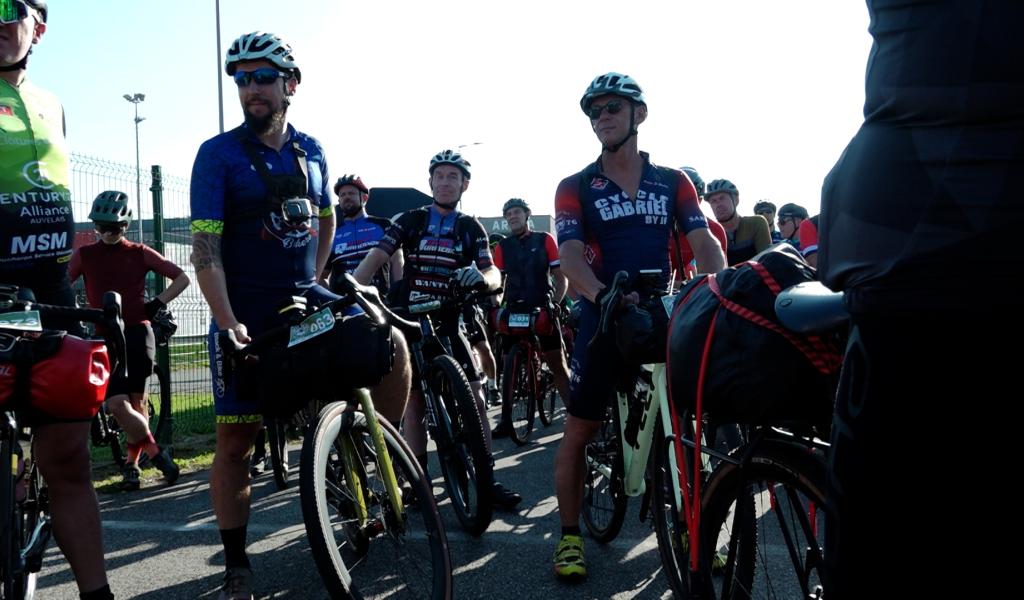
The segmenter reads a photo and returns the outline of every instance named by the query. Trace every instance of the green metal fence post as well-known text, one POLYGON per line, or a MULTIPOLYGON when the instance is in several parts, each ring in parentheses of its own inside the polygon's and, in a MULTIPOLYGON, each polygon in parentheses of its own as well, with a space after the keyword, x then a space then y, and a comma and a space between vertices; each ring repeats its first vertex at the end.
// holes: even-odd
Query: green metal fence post
MULTIPOLYGON (((151 166, 152 184, 150 189, 152 193, 153 213, 152 227, 153 231, 153 248, 162 254, 164 253, 164 224, 162 172, 159 165, 151 166)), ((166 418, 166 423, 157 442, 162 446, 173 444, 173 428, 174 419, 173 412, 169 415, 160 415, 166 418)), ((169 344, 156 349, 157 364, 167 376, 167 381, 170 381, 170 367, 169 344)), ((165 290, 165 281, 163 276, 155 276, 154 297, 165 290)), ((161 394, 171 394, 171 389, 161 390, 161 394)), ((162 406, 157 410, 163 410, 162 406)), ((173 406, 173 396, 171 400, 173 406)))

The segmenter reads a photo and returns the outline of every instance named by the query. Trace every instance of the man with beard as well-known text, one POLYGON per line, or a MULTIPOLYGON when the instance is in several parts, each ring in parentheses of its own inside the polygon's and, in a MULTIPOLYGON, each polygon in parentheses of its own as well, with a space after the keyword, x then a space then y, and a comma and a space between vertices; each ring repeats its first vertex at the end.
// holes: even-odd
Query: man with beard
MULTIPOLYGON (((27 62, 33 46, 40 42, 47 29, 48 4, 41 0, 0 0, 0 195, 27 199, 0 203, 0 283, 31 289, 40 303, 75 306, 75 298, 67 272, 75 232, 69 188, 68 151, 64 133, 64 113, 58 98, 27 80, 27 62), (45 208, 51 216, 41 220, 31 215, 29 208, 45 208)), ((82 598, 88 600, 113 598, 106 579, 99 504, 90 477, 89 420, 70 421, 29 408, 18 413, 23 423, 31 425, 34 436, 32 454, 48 484, 53 535, 71 567, 82 598)), ((83 336, 80 322, 46 316, 43 326, 83 336)), ((81 398, 67 398, 67 405, 74 405, 81 398)), ((0 550, 5 559, 10 548, 0 550)))
MULTIPOLYGON (((365 208, 369 195, 369 190, 359 177, 353 174, 340 177, 335 184, 334 190, 338 198, 343 219, 339 224, 335 235, 329 264, 331 289, 337 290, 338 281, 344 273, 352 273, 370 250, 376 247, 391 223, 388 219, 368 215, 365 208)), ((379 290, 382 298, 386 299, 391 283, 403 279, 403 254, 396 252, 373 277, 372 282, 379 290)))
MULTIPOLYGON (((272 33, 254 32, 239 37, 228 49, 225 70, 236 82, 245 120, 243 125, 204 142, 196 155, 191 182, 191 203, 193 242, 192 260, 200 287, 213 315, 209 343, 216 422, 216 449, 210 478, 212 502, 224 548, 225 572, 221 600, 252 599, 253 575, 245 549, 251 490, 249 464, 254 438, 262 423, 257 378, 226 376, 224 355, 218 344, 218 330, 230 330, 242 344, 251 341, 251 336, 268 330, 282 323, 276 307, 289 296, 304 295, 312 305, 338 297, 316 283, 330 254, 335 228, 326 160, 320 142, 287 124, 287 109, 302 77, 289 45, 272 33)), ((376 408, 393 423, 401 418, 406 395, 381 396, 376 408)), ((403 379, 408 390, 408 370, 395 369, 384 380, 403 379)), ((407 350, 397 330, 394 334, 396 358, 407 350)))
MULTIPOLYGON (((454 150, 445 150, 432 157, 429 168, 429 184, 433 194, 433 204, 403 213, 388 230, 378 246, 371 250, 355 272, 356 280, 365 285, 400 247, 406 252, 405 276, 408 298, 395 298, 401 303, 447 298, 452 292, 452 284, 461 289, 496 288, 500 285, 500 273, 493 265, 486 232, 477 219, 457 211, 457 206, 470 181, 470 163, 454 150)), ((488 454, 491 450, 491 432, 487 419, 480 374, 475 366, 471 348, 459 325, 459 312, 449 311, 436 316, 434 323, 438 335, 450 339, 453 358, 460 363, 473 390, 484 431, 488 454)), ((425 472, 427 467, 427 443, 424 422, 424 402, 419 390, 414 389, 410 392, 408 407, 404 420, 404 435, 425 472)), ((521 497, 495 481, 493 497, 495 506, 511 510, 521 501, 521 497)))

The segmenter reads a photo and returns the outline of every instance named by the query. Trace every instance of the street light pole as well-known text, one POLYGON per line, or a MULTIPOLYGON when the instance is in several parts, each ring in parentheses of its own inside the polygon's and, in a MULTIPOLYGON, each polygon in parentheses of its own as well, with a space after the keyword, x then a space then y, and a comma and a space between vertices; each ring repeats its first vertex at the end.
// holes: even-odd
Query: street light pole
POLYGON ((124 94, 123 98, 134 105, 135 113, 134 119, 135 127, 136 155, 136 188, 137 210, 136 216, 138 224, 139 243, 143 243, 143 224, 141 204, 141 180, 140 157, 139 132, 139 124, 146 118, 138 116, 138 105, 145 100, 145 95, 141 93, 135 93, 134 95, 124 94))

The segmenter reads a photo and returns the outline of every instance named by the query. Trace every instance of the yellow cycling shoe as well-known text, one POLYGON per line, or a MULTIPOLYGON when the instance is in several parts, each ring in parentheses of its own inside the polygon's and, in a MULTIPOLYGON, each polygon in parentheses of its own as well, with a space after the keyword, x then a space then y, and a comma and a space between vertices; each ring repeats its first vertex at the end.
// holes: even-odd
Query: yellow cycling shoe
POLYGON ((557 578, 567 581, 580 581, 586 578, 586 565, 583 552, 583 538, 579 535, 566 534, 561 537, 554 553, 554 571, 557 578))

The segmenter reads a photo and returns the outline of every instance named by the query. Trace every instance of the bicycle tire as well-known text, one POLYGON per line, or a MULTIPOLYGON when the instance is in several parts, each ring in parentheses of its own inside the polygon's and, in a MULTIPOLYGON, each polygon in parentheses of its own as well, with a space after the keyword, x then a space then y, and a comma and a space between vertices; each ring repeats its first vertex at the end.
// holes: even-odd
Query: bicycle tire
POLYGON ((583 502, 581 514, 586 528, 590 534, 598 543, 605 544, 615 539, 621 530, 628 505, 628 498, 625 494, 623 478, 624 470, 620 448, 620 433, 619 418, 614 406, 609 402, 605 418, 594 439, 586 447, 587 472, 585 476, 583 502))
POLYGON ((332 598, 359 598, 395 594, 439 600, 449 600, 453 595, 452 567, 446 534, 431 488, 412 452, 399 433, 384 418, 377 418, 399 482, 410 495, 404 499, 403 528, 396 519, 377 463, 365 416, 358 412, 348 412, 344 403, 336 402, 325 406, 304 439, 300 472, 300 498, 304 524, 316 566, 332 598), (341 436, 346 436, 358 448, 360 481, 366 493, 375 528, 370 529, 370 519, 365 527, 353 522, 344 476, 347 472, 339 450, 341 436))
POLYGON ((41 504, 33 470, 27 464, 20 450, 13 450, 18 443, 16 434, 11 434, 0 443, 0 514, 4 515, 4 523, 0 537, 0 600, 33 600, 36 589, 39 565, 34 566, 18 560, 39 520, 41 504), (29 481, 23 501, 17 501, 16 475, 11 468, 20 463, 26 465, 22 476, 29 481))
MULTIPOLYGON (((675 447, 663 434, 662 416, 659 414, 654 431, 655 438, 653 449, 654 454, 650 462, 651 476, 651 509, 663 570, 675 596, 679 598, 690 598, 689 574, 689 556, 688 533, 684 517, 676 505, 674 488, 678 481, 676 472, 671 468, 670 453, 675 453, 675 447)), ((684 446, 683 451, 684 464, 676 468, 687 468, 687 481, 692 481, 693 450, 684 446)), ((693 438, 692 426, 686 434, 693 438)))
POLYGON ((490 524, 493 513, 493 466, 473 392, 460 366, 450 355, 440 355, 431 360, 428 381, 430 392, 447 414, 451 426, 450 430, 440 427, 440 432, 450 431, 451 440, 435 440, 446 490, 462 529, 474 536, 480 536, 490 524))
POLYGON ((810 452, 807 447, 787 441, 767 439, 759 441, 749 458, 740 465, 722 462, 711 475, 702 498, 701 565, 705 573, 716 552, 720 552, 725 544, 725 564, 721 574, 707 579, 714 587, 708 597, 738 599, 774 598, 820 598, 823 563, 826 467, 823 455, 810 452))
POLYGON ((521 344, 517 344, 509 350, 504 360, 502 382, 503 386, 503 400, 510 403, 508 413, 511 424, 510 437, 516 445, 522 446, 528 443, 534 426, 535 400, 535 383, 530 376, 529 354, 521 344))
POLYGON ((555 383, 553 374, 548 367, 544 366, 538 376, 538 384, 539 394, 537 407, 540 420, 545 427, 549 426, 555 421, 557 410, 557 404, 559 393, 555 383))
POLYGON ((281 419, 268 419, 266 424, 267 438, 270 449, 270 455, 274 482, 277 490, 286 490, 289 486, 289 479, 290 467, 287 452, 287 437, 286 432, 287 424, 281 419))

